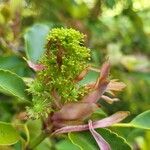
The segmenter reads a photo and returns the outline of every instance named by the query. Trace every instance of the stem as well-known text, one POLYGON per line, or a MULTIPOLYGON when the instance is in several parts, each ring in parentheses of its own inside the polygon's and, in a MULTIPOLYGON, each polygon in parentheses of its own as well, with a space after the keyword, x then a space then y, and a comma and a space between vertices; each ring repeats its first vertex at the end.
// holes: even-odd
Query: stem
POLYGON ((128 123, 119 123, 112 125, 112 127, 136 127, 132 124, 128 123))
POLYGON ((29 145, 28 150, 32 150, 41 143, 44 139, 48 137, 49 134, 47 132, 43 131, 42 131, 40 135, 34 139, 33 139, 29 145))
POLYGON ((101 2, 102 4, 101 0, 97 0, 93 8, 92 8, 89 20, 94 21, 96 21, 98 18, 101 12, 101 4, 102 6, 101 2))

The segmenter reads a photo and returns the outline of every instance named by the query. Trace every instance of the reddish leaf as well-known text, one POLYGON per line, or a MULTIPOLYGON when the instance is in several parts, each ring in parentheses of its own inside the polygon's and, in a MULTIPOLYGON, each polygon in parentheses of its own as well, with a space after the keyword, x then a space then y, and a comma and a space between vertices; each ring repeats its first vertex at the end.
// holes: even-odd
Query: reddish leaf
POLYGON ((102 84, 104 81, 105 83, 108 78, 110 70, 110 63, 109 62, 105 62, 102 66, 100 74, 100 76, 97 81, 95 85, 95 88, 97 88, 101 85, 99 84, 102 84))
MULTIPOLYGON (((92 103, 96 103, 101 97, 105 92, 107 88, 107 86, 109 82, 107 79, 109 74, 110 66, 111 65, 107 62, 105 62, 102 67, 101 70, 100 76, 97 80, 93 88, 94 88, 88 95, 84 97, 82 101, 85 102, 92 103)), ((91 87, 93 86, 91 83, 91 87)))
POLYGON ((94 130, 92 123, 92 122, 90 119, 88 126, 89 124, 89 129, 91 133, 96 141, 100 149, 101 150, 111 150, 110 145, 106 142, 108 141, 104 141, 106 140, 98 133, 94 130))
MULTIPOLYGON (((94 129, 99 128, 109 127, 110 126, 121 121, 126 118, 129 114, 129 112, 125 111, 122 111, 118 112, 110 116, 105 118, 98 121, 93 122, 93 127, 94 129)), ((84 124, 86 125, 78 125, 70 126, 66 126, 55 131, 53 134, 58 134, 71 132, 84 131, 89 129, 89 128, 88 124, 84 124)))
POLYGON ((30 68, 31 68, 35 71, 41 71, 46 68, 41 64, 34 64, 33 62, 29 61, 27 61, 28 64, 30 68))
POLYGON ((78 82, 80 81, 85 77, 89 70, 89 68, 87 68, 81 72, 80 75, 75 78, 75 81, 78 82))
POLYGON ((102 96, 101 98, 105 100, 107 103, 112 104, 114 102, 119 101, 119 99, 117 98, 111 98, 107 96, 103 95, 102 96))
POLYGON ((108 85, 107 90, 114 91, 121 91, 127 86, 122 82, 117 82, 117 80, 111 80, 109 84, 108 85))
POLYGON ((81 120, 86 118, 90 115, 97 109, 98 109, 98 106, 96 104, 92 103, 91 104, 87 103, 69 103, 65 105, 64 105, 60 111, 54 113, 53 117, 52 115, 52 120, 69 120, 67 121, 75 120, 79 120, 77 119, 81 120))

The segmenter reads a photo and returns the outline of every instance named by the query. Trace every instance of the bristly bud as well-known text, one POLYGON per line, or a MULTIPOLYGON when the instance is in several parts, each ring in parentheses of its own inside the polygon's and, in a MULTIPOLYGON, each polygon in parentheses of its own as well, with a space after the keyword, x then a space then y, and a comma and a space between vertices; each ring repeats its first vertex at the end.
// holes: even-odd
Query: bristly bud
POLYGON ((86 93, 86 88, 78 85, 75 81, 80 75, 82 72, 88 68, 88 63, 90 59, 90 50, 84 46, 84 41, 85 35, 73 29, 56 28, 51 30, 47 38, 47 42, 45 47, 46 49, 44 55, 40 58, 39 64, 45 68, 40 70, 39 70, 35 79, 30 86, 28 90, 34 97, 33 106, 32 108, 28 108, 29 115, 34 118, 38 118, 43 116, 41 112, 45 112, 49 113, 52 110, 58 110, 58 106, 60 106, 66 103, 79 101, 86 93), (55 95, 57 94, 58 97, 60 97, 58 101, 52 92, 55 91, 55 95), (39 107, 39 104, 41 104, 45 107, 39 107))
POLYGON ((32 95, 32 107, 27 107, 27 117, 35 119, 42 118, 44 124, 43 129, 47 132, 54 134, 66 133, 71 132, 89 130, 93 136, 101 150, 109 150, 111 149, 109 145, 102 136, 97 133, 94 129, 102 127, 108 127, 116 123, 121 121, 130 114, 127 112, 118 112, 113 115, 98 121, 93 122, 91 121, 87 124, 85 124, 85 121, 90 118, 92 113, 100 107, 97 103, 101 98, 110 104, 111 104, 119 99, 109 97, 104 93, 111 93, 113 96, 115 91, 121 91, 125 86, 125 84, 116 80, 109 80, 110 66, 109 60, 102 65, 99 76, 95 83, 91 83, 87 85, 81 85, 77 83, 84 78, 90 69, 94 69, 89 66, 88 62, 90 58, 90 50, 84 46, 84 35, 79 32, 72 29, 57 28, 52 30, 48 36, 46 45, 46 49, 45 53, 37 65, 29 61, 27 61, 30 67, 36 71, 36 77, 29 86, 28 90, 32 95))

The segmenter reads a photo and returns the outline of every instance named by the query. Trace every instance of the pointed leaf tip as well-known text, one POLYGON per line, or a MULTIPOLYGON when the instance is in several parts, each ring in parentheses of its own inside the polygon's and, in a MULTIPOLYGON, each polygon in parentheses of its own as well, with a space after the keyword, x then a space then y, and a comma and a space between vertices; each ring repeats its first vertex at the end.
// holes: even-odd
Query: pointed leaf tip
POLYGON ((30 68, 31 68, 35 71, 41 71, 46 68, 41 64, 36 64, 30 61, 27 61, 28 64, 30 68))
POLYGON ((114 114, 110 116, 105 118, 98 121, 93 122, 93 127, 95 128, 99 128, 108 127, 116 123, 120 122, 127 117, 130 113, 127 111, 121 111, 117 112, 114 114))
POLYGON ((111 62, 108 61, 104 62, 101 68, 100 75, 101 73, 100 78, 107 78, 109 74, 110 70, 110 63, 111 62))

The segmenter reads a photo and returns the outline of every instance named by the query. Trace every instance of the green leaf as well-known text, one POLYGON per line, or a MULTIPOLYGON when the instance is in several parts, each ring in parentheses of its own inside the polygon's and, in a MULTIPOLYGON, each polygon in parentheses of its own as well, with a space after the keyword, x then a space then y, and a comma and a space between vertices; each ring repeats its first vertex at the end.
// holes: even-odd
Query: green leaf
POLYGON ((5 92, 17 97, 20 99, 25 100, 27 100, 27 97, 25 93, 26 87, 26 86, 23 80, 17 75, 16 74, 9 71, 0 69, 0 88, 2 89, 1 92, 5 92))
POLYGON ((47 138, 38 145, 37 146, 34 150, 50 150, 52 146, 52 145, 51 141, 47 138))
POLYGON ((97 120, 102 118, 107 117, 107 114, 100 108, 98 109, 92 114, 90 118, 92 118, 92 120, 97 120))
POLYGON ((27 125, 28 124, 18 124, 14 126, 17 128, 18 134, 19 132, 21 139, 22 137, 22 141, 23 141, 27 144, 28 144, 30 140, 30 136, 29 131, 27 125))
POLYGON ((42 123, 43 122, 39 119, 37 120, 28 120, 27 123, 27 127, 29 131, 29 135, 30 141, 31 141, 41 133, 42 123))
POLYGON ((46 37, 48 33, 49 29, 50 28, 46 25, 42 24, 36 24, 34 25, 25 33, 24 37, 25 41, 26 49, 25 49, 27 57, 28 57, 28 59, 34 62, 37 62, 45 50, 44 46, 46 42, 46 37))
POLYGON ((116 0, 106 0, 105 3, 107 7, 112 9, 116 3, 116 0))
POLYGON ((17 56, 13 55, 8 55, 10 56, 0 56, 0 69, 9 70, 16 73, 17 75, 22 76, 28 76, 30 72, 30 69, 28 67, 26 62, 21 58, 17 56))
POLYGON ((59 141, 61 142, 56 143, 56 147, 55 145, 56 149, 57 150, 68 150, 66 149, 71 150, 81 150, 79 148, 70 142, 70 140, 66 139, 64 140, 59 141))
POLYGON ((133 119, 130 123, 131 124, 136 127, 137 127, 145 129, 150 129, 150 110, 149 110, 147 111, 146 111, 142 113, 133 119))
POLYGON ((0 145, 11 145, 16 143, 20 138, 18 133, 13 127, 11 124, 3 122, 0 122, 0 145))
POLYGON ((96 146, 92 143, 94 142, 90 142, 90 138, 91 139, 93 140, 95 139, 92 139, 91 135, 89 135, 91 134, 87 132, 83 132, 81 133, 70 133, 68 134, 69 138, 73 144, 77 146, 82 150, 96 150, 96 146))
MULTIPOLYGON (((69 133, 69 138, 72 142, 72 143, 76 145, 82 150, 98 150, 99 148, 96 142, 95 143, 95 139, 92 136, 89 131, 85 131, 87 132, 73 133, 69 133)), ((126 142, 126 140, 110 130, 106 129, 102 129, 103 128, 95 130, 110 144, 112 150, 131 150, 131 149, 130 145, 126 142)))
POLYGON ((131 128, 129 127, 136 128, 145 129, 150 130, 150 110, 149 110, 147 111, 146 111, 142 113, 136 117, 129 123, 119 123, 112 126, 116 127, 127 127, 131 128))

